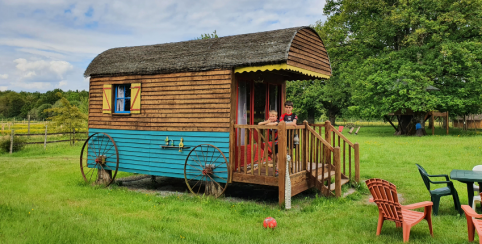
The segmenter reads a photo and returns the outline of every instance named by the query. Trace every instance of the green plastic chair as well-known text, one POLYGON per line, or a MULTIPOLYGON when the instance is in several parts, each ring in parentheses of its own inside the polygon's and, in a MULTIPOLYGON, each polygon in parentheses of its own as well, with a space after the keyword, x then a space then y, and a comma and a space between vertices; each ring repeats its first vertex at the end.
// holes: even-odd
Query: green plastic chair
POLYGON ((437 216, 441 197, 444 196, 452 195, 454 202, 455 208, 458 212, 462 214, 461 205, 459 199, 458 194, 452 183, 449 179, 448 175, 430 175, 426 172, 424 168, 418 164, 416 164, 423 180, 431 196, 431 200, 433 203, 433 214, 437 216), (447 186, 431 190, 431 184, 447 184, 447 186), (446 181, 433 181, 428 177, 445 177, 446 181))

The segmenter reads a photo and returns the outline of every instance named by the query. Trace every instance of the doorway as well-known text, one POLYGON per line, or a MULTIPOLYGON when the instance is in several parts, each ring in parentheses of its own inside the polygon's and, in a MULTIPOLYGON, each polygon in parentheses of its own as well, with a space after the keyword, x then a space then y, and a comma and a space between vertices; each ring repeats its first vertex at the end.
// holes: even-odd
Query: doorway
MULTIPOLYGON (((238 80, 237 85, 237 101, 236 124, 243 125, 257 125, 258 123, 268 119, 270 110, 275 110, 278 114, 278 118, 280 117, 282 110, 282 101, 283 93, 281 84, 265 83, 263 81, 243 80, 238 80)), ((240 144, 244 146, 244 129, 242 129, 240 134, 241 138, 240 144)))

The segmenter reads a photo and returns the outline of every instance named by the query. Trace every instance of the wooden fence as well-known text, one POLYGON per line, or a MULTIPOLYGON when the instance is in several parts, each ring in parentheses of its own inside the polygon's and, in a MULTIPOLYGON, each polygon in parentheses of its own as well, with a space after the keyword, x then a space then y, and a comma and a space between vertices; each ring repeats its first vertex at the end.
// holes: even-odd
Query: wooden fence
POLYGON ((12 154, 13 150, 14 142, 14 137, 17 136, 43 136, 45 140, 41 141, 31 142, 23 142, 22 144, 26 145, 31 144, 44 144, 44 149, 46 149, 46 145, 50 143, 69 142, 70 142, 71 145, 75 145, 76 140, 77 141, 84 141, 88 138, 75 138, 75 135, 83 134, 88 135, 88 132, 76 132, 75 129, 71 132, 48 133, 47 132, 47 125, 45 128, 45 133, 41 134, 29 134, 31 133, 23 134, 15 134, 15 130, 11 130, 10 137, 10 149, 9 153, 12 154), (63 140, 47 141, 47 139, 49 135, 70 135, 70 139, 63 140))

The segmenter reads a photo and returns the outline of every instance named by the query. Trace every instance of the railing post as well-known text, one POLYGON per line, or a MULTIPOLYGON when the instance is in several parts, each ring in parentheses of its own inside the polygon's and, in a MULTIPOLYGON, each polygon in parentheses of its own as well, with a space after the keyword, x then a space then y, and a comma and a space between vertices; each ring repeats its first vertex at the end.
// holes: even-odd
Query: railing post
POLYGON ((335 171, 335 197, 340 197, 341 195, 341 171, 340 152, 340 147, 335 147, 333 152, 335 171))
MULTIPOLYGON (((331 146, 331 133, 330 135, 331 129, 331 123, 328 119, 325 123, 325 139, 331 146)), ((330 149, 325 149, 324 153, 325 155, 325 163, 331 164, 331 154, 329 150, 330 149)))
POLYGON ((359 144, 357 143, 354 144, 355 162, 355 180, 358 184, 360 181, 360 165, 359 148, 359 144))
POLYGON ((281 121, 278 126, 278 168, 279 176, 278 176, 279 198, 279 206, 281 207, 285 200, 285 184, 286 166, 285 161, 286 163, 287 147, 287 140, 286 123, 283 121, 281 121))

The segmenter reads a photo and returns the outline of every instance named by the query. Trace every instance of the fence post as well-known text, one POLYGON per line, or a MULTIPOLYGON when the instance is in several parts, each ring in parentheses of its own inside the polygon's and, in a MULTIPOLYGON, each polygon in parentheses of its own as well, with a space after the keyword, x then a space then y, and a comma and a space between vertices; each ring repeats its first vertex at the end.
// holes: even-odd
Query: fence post
POLYGON ((285 161, 286 163, 287 147, 287 140, 286 123, 283 121, 281 121, 278 126, 278 160, 278 165, 279 169, 278 170, 279 174, 278 178, 279 198, 279 206, 281 207, 285 200, 285 182, 286 166, 285 161), (282 162, 284 163, 279 163, 282 162))
POLYGON ((30 135, 30 115, 28 115, 28 135, 30 135))
POLYGON ((12 154, 13 150, 14 136, 14 131, 12 128, 11 133, 10 148, 10 154, 12 154))
POLYGON ((4 135, 4 128, 5 126, 2 122, 2 135, 4 135))
POLYGON ((44 144, 44 149, 46 149, 47 139, 47 126, 46 124, 45 129, 44 144))
POLYGON ((335 175, 335 195, 336 197, 340 197, 341 195, 341 172, 340 147, 335 147, 334 150, 333 157, 334 157, 335 175))
POLYGON ((354 144, 355 162, 355 180, 358 184, 360 181, 360 166, 359 149, 359 144, 357 143, 354 144))
POLYGON ((75 128, 73 128, 73 144, 75 147, 75 128))

